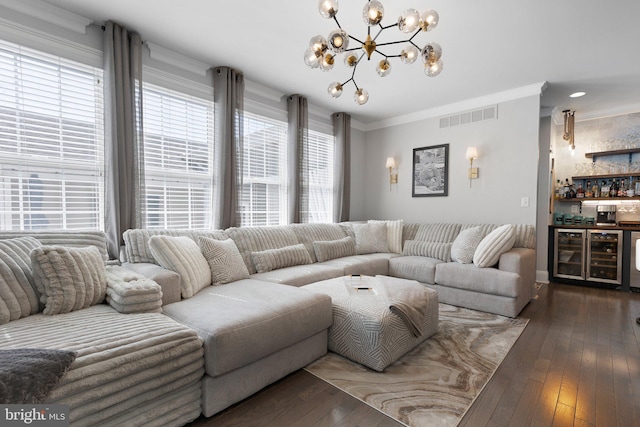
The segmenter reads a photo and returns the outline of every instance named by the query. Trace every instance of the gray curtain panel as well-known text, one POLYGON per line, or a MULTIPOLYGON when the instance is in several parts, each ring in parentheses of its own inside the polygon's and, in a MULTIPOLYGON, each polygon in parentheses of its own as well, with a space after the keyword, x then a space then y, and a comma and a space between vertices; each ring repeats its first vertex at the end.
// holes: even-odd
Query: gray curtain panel
POLYGON ((141 55, 142 41, 139 34, 133 33, 113 22, 107 22, 105 26, 103 66, 104 70, 105 136, 105 189, 106 195, 105 206, 105 230, 107 238, 107 245, 110 258, 117 260, 124 230, 142 226, 143 209, 143 185, 144 181, 143 168, 139 166, 143 159, 141 130, 143 125, 138 122, 142 111, 142 95, 141 91, 142 67, 141 55))
POLYGON ((243 105, 244 93, 244 79, 243 74, 228 67, 216 67, 213 73, 215 113, 215 157, 214 161, 217 181, 214 185, 214 204, 213 209, 214 221, 213 228, 218 229, 240 226, 239 202, 242 196, 242 168, 244 117, 243 105))
POLYGON ((343 113, 334 113, 332 117, 334 129, 334 135, 336 140, 334 152, 334 189, 333 218, 334 222, 348 221, 350 214, 350 197, 351 141, 351 118, 349 114, 343 113))
POLYGON ((288 219, 289 223, 307 223, 309 218, 308 212, 309 208, 308 191, 309 177, 307 148, 308 134, 308 110, 307 99, 299 95, 295 94, 287 97, 288 121, 288 178, 289 182, 288 189, 288 219))

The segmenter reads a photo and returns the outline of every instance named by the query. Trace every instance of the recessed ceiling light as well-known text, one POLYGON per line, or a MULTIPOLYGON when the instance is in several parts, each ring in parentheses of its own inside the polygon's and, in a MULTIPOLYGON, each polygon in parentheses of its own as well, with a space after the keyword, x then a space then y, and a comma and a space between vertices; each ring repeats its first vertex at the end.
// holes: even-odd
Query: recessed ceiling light
POLYGON ((586 93, 587 92, 580 91, 578 92, 572 93, 572 94, 568 96, 571 98, 576 98, 584 96, 586 93))

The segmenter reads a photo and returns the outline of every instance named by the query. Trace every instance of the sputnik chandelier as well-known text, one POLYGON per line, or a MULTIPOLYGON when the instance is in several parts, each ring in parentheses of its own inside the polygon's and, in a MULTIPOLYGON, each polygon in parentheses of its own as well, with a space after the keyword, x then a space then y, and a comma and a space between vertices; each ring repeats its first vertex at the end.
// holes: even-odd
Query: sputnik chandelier
POLYGON ((325 18, 334 20, 338 28, 330 32, 327 39, 320 35, 311 38, 309 46, 304 55, 304 62, 311 68, 318 68, 324 71, 329 71, 333 68, 337 55, 344 53, 344 64, 352 70, 351 78, 342 83, 336 81, 329 85, 328 92, 331 97, 338 98, 342 94, 344 85, 352 82, 356 89, 354 96, 355 102, 362 106, 368 101, 369 95, 367 90, 358 86, 355 79, 357 67, 365 56, 369 61, 375 52, 383 57, 377 64, 376 72, 381 78, 390 74, 391 68, 390 58, 399 58, 403 64, 413 64, 420 55, 424 66, 425 74, 430 77, 435 77, 441 72, 443 65, 441 58, 443 48, 438 44, 430 41, 421 49, 413 40, 419 33, 433 30, 438 25, 439 15, 435 10, 427 10, 421 16, 416 9, 408 9, 403 12, 395 24, 384 26, 381 23, 384 13, 384 6, 377 0, 368 0, 363 9, 362 15, 364 22, 367 26, 367 38, 362 41, 343 30, 336 17, 338 10, 338 0, 319 0, 319 12, 325 18), (402 33, 407 35, 408 39, 381 43, 375 43, 382 32, 396 26, 402 33), (401 44, 405 44, 399 54, 387 55, 379 49, 384 46, 401 44), (377 34, 372 39, 371 30, 375 26, 379 27, 377 34), (357 47, 349 48, 349 39, 359 43, 357 47), (361 48, 365 52, 358 52, 361 48))

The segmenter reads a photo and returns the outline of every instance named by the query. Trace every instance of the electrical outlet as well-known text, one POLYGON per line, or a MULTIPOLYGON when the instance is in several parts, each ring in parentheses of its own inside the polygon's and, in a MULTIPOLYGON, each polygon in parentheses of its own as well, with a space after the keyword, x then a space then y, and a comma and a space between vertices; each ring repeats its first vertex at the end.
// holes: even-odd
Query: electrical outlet
POLYGON ((526 208, 527 206, 528 208, 530 203, 529 201, 529 197, 521 197, 521 207, 526 208))
POLYGON ((571 213, 574 214, 578 214, 579 212, 579 206, 577 205, 572 205, 571 208, 571 213))

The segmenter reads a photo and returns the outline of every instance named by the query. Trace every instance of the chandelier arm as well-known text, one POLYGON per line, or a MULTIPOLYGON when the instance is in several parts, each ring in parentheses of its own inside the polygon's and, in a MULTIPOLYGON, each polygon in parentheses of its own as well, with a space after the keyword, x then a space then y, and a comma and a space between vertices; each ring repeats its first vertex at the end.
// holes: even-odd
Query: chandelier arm
POLYGON ((335 22, 338 27, 338 28, 342 29, 342 28, 337 19, 336 15, 335 14, 333 18, 335 22))
POLYGON ((374 42, 382 32, 383 32, 384 28, 382 28, 382 30, 381 28, 373 39, 374 42))
POLYGON ((423 31, 420 29, 418 29, 411 37, 408 41, 412 41, 413 39, 414 38, 421 32, 423 31))
POLYGON ((400 40, 398 41, 388 42, 384 43, 376 44, 377 47, 389 45, 403 43, 411 42, 408 40, 400 40))
MULTIPOLYGON (((365 43, 355 37, 351 35, 349 35, 349 38, 352 39, 361 44, 363 44, 365 43)), ((354 49, 348 49, 351 50, 356 50, 360 48, 356 48, 354 49)))
POLYGON ((409 40, 410 45, 411 44, 419 50, 420 50, 422 49, 411 40, 409 40))
POLYGON ((398 26, 398 23, 394 23, 396 24, 393 24, 386 26, 383 27, 381 24, 379 24, 381 29, 381 31, 392 27, 398 26))

